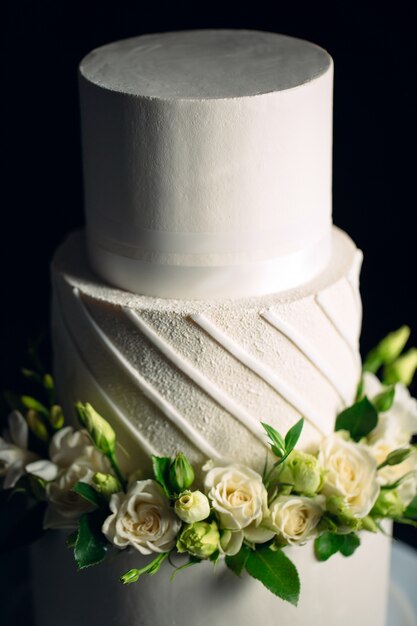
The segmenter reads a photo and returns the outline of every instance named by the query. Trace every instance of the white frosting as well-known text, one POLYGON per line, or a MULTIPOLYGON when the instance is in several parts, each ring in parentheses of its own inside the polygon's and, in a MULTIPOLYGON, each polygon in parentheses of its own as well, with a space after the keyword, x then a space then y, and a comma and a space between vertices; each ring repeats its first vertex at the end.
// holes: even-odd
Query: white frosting
POLYGON ((295 607, 280 600, 259 583, 245 574, 240 579, 219 563, 215 574, 211 563, 202 563, 178 573, 173 583, 169 579, 174 569, 166 563, 155 576, 142 576, 139 582, 126 587, 119 584, 118 577, 130 569, 140 567, 150 560, 137 553, 123 553, 116 558, 82 572, 76 571, 71 552, 65 545, 65 533, 53 532, 32 548, 32 565, 36 626, 73 626, 77 624, 99 624, 103 626, 173 626, 229 626, 233 624, 241 626, 343 626, 385 626, 390 546, 390 539, 382 534, 361 533, 362 544, 352 557, 346 558, 338 554, 323 564, 314 559, 312 544, 286 549, 286 553, 295 563, 300 573, 301 593, 299 605, 295 607), (45 580, 48 580, 48 594, 45 593, 45 580))
POLYGON ((284 432, 303 414, 306 421, 302 439, 303 448, 311 449, 323 434, 332 432, 336 412, 353 400, 360 372, 357 336, 349 342, 317 302, 322 299, 331 302, 333 293, 343 314, 343 325, 360 329, 360 312, 349 276, 359 269, 360 254, 344 234, 335 229, 333 235, 333 254, 330 266, 312 282, 298 289, 258 298, 223 301, 168 300, 135 295, 106 286, 90 273, 84 258, 83 241, 79 235, 74 236, 63 246, 54 263, 54 329, 56 378, 61 383, 60 396, 69 414, 74 401, 95 401, 98 407, 112 422, 130 456, 123 461, 133 469, 149 448, 170 456, 182 448, 194 462, 201 463, 209 457, 239 460, 261 469, 265 460, 266 440, 259 423, 264 420, 284 432), (137 429, 141 441, 130 436, 125 424, 137 429))
POLYGON ((329 234, 331 223, 332 61, 326 52, 307 42, 267 32, 206 30, 143 36, 105 46, 89 54, 80 65, 80 79, 86 209, 90 259, 96 271, 109 282, 138 293, 168 297, 205 298, 255 295, 285 290, 306 282, 322 271, 330 258, 329 234))

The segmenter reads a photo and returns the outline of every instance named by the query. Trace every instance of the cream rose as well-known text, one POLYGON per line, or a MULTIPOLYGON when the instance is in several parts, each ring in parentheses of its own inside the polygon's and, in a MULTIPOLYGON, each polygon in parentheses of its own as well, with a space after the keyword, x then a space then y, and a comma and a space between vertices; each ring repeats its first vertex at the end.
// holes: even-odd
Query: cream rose
POLYGON ((321 443, 319 450, 318 460, 325 470, 324 481, 322 493, 328 496, 335 495, 343 498, 345 505, 355 518, 363 518, 370 512, 378 496, 380 488, 377 478, 377 463, 365 446, 345 440, 342 435, 336 433, 324 439, 321 443))
POLYGON ((250 541, 257 543, 262 543, 270 539, 274 535, 266 528, 264 523, 267 519, 269 514, 267 506, 267 492, 258 473, 242 465, 236 464, 230 466, 212 467, 208 464, 203 470, 208 469, 204 482, 205 489, 211 503, 217 514, 223 529, 234 530, 243 530, 245 537, 250 541))
POLYGON ((102 527, 103 534, 115 545, 122 550, 130 545, 143 554, 147 555, 153 552, 167 552, 175 545, 176 537, 181 527, 181 523, 170 506, 159 484, 153 480, 142 480, 132 484, 127 493, 120 493, 112 495, 110 502, 110 509, 112 513, 105 521, 102 527))
POLYGON ((14 487, 19 479, 25 472, 25 466, 38 459, 37 455, 27 449, 28 445, 29 429, 26 421, 19 411, 13 411, 8 418, 8 430, 4 434, 4 438, 0 436, 0 477, 3 477, 3 488, 8 489, 14 487))
POLYGON ((291 496, 279 496, 272 504, 270 508, 270 525, 273 530, 290 544, 299 544, 304 542, 311 538, 323 514, 325 505, 325 496, 319 496, 313 497, 291 496))

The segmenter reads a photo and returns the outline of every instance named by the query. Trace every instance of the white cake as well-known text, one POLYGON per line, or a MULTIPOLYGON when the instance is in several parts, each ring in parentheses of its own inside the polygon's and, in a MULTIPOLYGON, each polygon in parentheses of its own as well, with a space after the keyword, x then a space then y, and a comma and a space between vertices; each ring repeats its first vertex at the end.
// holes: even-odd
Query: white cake
MULTIPOLYGON (((304 41, 266 32, 205 30, 145 36, 111 44, 90 53, 80 65, 80 78, 87 231, 72 235, 58 252, 53 265, 55 370, 61 400, 69 416, 75 401, 90 401, 113 425, 124 450, 120 457, 125 469, 149 471, 151 454, 172 456, 181 449, 198 466, 208 458, 242 462, 261 471, 268 446, 260 422, 267 422, 283 433, 303 415, 306 422, 300 443, 302 450, 313 450, 323 435, 333 432, 336 413, 354 400, 361 365, 358 347, 362 308, 358 288, 361 254, 345 234, 331 225, 332 60, 324 50, 304 41)), ((302 581, 301 602, 297 609, 280 601, 252 579, 239 581, 221 566, 216 578, 207 566, 169 583, 170 569, 128 588, 117 587, 117 578, 130 566, 137 567, 142 555, 123 555, 93 572, 73 575, 56 545, 41 544, 34 556, 35 581, 52 567, 56 574, 48 591, 64 603, 68 585, 83 604, 61 615, 58 608, 45 610, 40 590, 36 595, 39 626, 65 626, 97 619, 103 626, 137 624, 197 626, 262 623, 267 625, 383 625, 387 591, 389 540, 382 536, 364 536, 362 548, 349 559, 338 556, 323 564, 314 561, 312 544, 287 550, 297 564, 302 581)))

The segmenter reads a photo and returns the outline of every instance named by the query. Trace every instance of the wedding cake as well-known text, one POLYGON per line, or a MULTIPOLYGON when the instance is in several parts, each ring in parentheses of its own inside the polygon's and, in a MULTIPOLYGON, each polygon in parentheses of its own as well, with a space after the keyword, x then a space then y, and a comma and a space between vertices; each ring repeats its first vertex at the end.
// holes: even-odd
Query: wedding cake
MULTIPOLYGON (((58 252, 53 263, 53 331, 56 379, 65 413, 71 415, 75 401, 90 402, 114 427, 120 444, 119 457, 125 470, 149 472, 151 455, 171 456, 181 450, 199 468, 209 459, 241 463, 261 473, 268 445, 261 421, 284 433, 302 416, 306 420, 299 445, 307 453, 334 430, 335 415, 354 401, 361 370, 358 342, 362 320, 358 280, 362 256, 348 236, 331 224, 333 62, 328 54, 314 44, 277 34, 242 30, 203 30, 149 35, 117 42, 92 51, 80 64, 80 83, 85 199, 87 231, 71 235, 58 252)), ((170 583, 170 568, 126 588, 116 583, 121 574, 144 560, 143 555, 125 553, 95 569, 76 573, 59 533, 40 544, 33 560, 38 626, 72 626, 76 623, 200 626, 238 624, 349 626, 353 623, 383 626, 388 579, 389 541, 383 534, 363 536, 361 549, 348 559, 338 554, 325 564, 315 561, 312 544, 285 548, 299 569, 302 586, 298 608, 282 602, 252 578, 239 579, 220 563, 214 575, 210 563, 182 572, 170 583)))

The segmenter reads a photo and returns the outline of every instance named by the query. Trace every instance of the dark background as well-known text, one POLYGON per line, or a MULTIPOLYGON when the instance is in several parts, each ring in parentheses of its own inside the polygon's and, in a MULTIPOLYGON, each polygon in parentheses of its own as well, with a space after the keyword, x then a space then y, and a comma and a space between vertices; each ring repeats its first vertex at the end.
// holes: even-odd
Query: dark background
MULTIPOLYGON (((413 329, 411 343, 417 345, 416 202, 417 93, 416 88, 417 37, 415 33, 417 13, 413 5, 333 2, 333 6, 316 2, 285 2, 240 4, 128 2, 53 2, 13 2, 4 10, 1 75, 3 113, 2 150, 5 161, 2 194, 0 262, 2 284, 0 338, 0 386, 17 385, 16 373, 25 359, 27 340, 48 329, 50 283, 48 265, 55 249, 68 231, 84 224, 77 81, 77 63, 91 48, 122 38, 150 32, 196 28, 248 28, 280 32, 314 41, 328 50, 335 60, 334 124, 334 222, 349 233, 365 254, 361 285, 364 313, 362 348, 364 353, 389 331, 407 322, 413 329)), ((416 530, 405 531, 401 535, 415 544, 416 530)))

